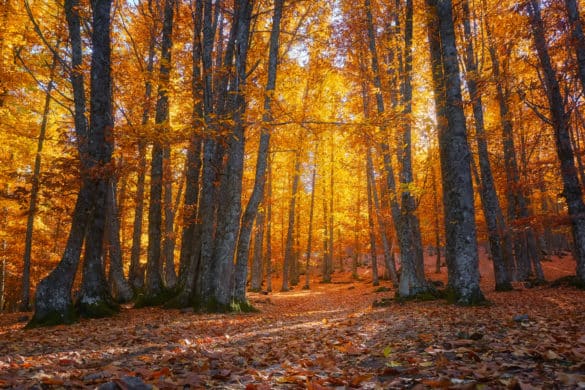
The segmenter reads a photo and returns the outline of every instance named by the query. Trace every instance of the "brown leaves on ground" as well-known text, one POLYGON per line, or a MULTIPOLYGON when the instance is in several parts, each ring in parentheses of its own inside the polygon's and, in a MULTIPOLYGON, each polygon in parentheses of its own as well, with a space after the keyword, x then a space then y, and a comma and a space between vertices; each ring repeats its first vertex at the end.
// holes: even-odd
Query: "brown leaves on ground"
MULTIPOLYGON (((371 308, 374 300, 394 295, 392 291, 376 293, 368 278, 367 271, 363 270, 362 279, 353 282, 348 274, 335 274, 334 284, 313 284, 310 289, 269 295, 250 294, 251 301, 262 313, 206 315, 159 309, 124 310, 114 318, 82 321, 74 325, 24 331, 17 315, 6 315, 0 321, 0 387, 87 388, 136 389, 151 385, 157 388, 232 388, 251 390, 286 388, 328 389, 333 388, 497 388, 523 389, 546 388, 577 388, 585 385, 585 292, 569 288, 550 289, 546 286, 503 293, 490 292, 490 277, 484 273, 484 289, 493 304, 483 307, 457 307, 442 301, 397 303, 381 308, 371 308)), ((549 276, 573 270, 574 262, 566 259, 543 264, 549 276)), ((428 275, 443 280, 445 275, 428 275)))

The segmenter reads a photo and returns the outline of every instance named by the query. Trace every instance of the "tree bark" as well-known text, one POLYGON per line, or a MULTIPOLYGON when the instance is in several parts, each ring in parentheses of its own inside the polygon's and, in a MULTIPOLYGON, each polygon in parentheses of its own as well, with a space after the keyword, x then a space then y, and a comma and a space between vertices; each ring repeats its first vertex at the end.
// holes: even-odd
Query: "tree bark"
POLYGON ((311 195, 310 210, 308 231, 307 246, 306 254, 305 259, 305 284, 302 289, 310 289, 310 261, 312 253, 312 234, 313 228, 314 206, 315 195, 316 175, 316 168, 315 161, 312 168, 311 185, 311 195))
POLYGON ((386 269, 392 282, 396 288, 399 284, 396 269, 392 255, 392 247, 389 242, 387 234, 388 229, 383 215, 382 215, 378 192, 376 186, 371 151, 369 146, 366 153, 367 172, 369 177, 374 208, 378 224, 379 232, 384 252, 384 258, 386 269))
POLYGON ((66 0, 64 4, 69 33, 73 70, 70 75, 75 105, 74 120, 81 166, 82 183, 73 213, 71 227, 65 250, 57 267, 38 284, 35 296, 35 311, 33 317, 27 326, 32 327, 74 322, 78 318, 71 299, 71 290, 77 269, 83 243, 91 221, 91 241, 97 242, 86 248, 86 254, 90 256, 85 262, 80 305, 86 315, 103 315, 111 308, 107 286, 101 265, 101 245, 103 241, 103 225, 100 233, 100 226, 105 208, 99 195, 105 195, 105 191, 97 191, 107 179, 94 174, 95 168, 106 166, 111 156, 111 145, 106 141, 111 140, 112 120, 109 31, 110 27, 110 13, 111 1, 92 2, 94 13, 93 17, 91 81, 91 133, 85 115, 86 109, 85 88, 82 72, 75 71, 83 66, 79 4, 78 0, 66 0), (96 271, 96 275, 88 275, 88 271, 96 271))
POLYGON ((241 214, 241 201, 244 155, 244 138, 246 101, 244 96, 247 74, 246 66, 253 4, 251 0, 239 0, 235 5, 235 16, 232 27, 235 31, 235 48, 234 65, 235 77, 231 82, 229 105, 234 124, 233 131, 228 140, 228 153, 226 165, 226 171, 222 177, 219 203, 222 207, 218 208, 218 219, 213 266, 213 274, 216 281, 214 288, 213 298, 217 303, 220 310, 227 309, 232 301, 234 290, 234 278, 235 274, 234 259, 241 214))
MULTIPOLYGON (((138 141, 138 167, 137 171, 136 200, 133 228, 129 280, 132 288, 136 291, 144 287, 145 270, 140 263, 143 222, 145 181, 146 169, 147 162, 146 157, 146 141, 142 135, 138 141)), ((150 115, 152 95, 152 83, 151 79, 154 71, 154 64, 156 37, 155 27, 153 22, 150 33, 148 56, 146 72, 145 92, 141 125, 144 127, 148 124, 150 115)))
POLYGON ((267 292, 272 292, 272 274, 273 270, 272 265, 272 200, 272 174, 271 161, 269 157, 268 161, 267 174, 267 185, 265 200, 266 205, 267 203, 266 228, 266 249, 265 262, 266 272, 265 270, 266 278, 266 288, 267 292))
POLYGON ((153 143, 151 165, 150 197, 148 227, 148 254, 146 272, 144 305, 156 303, 158 297, 163 291, 164 285, 161 273, 162 211, 163 204, 162 194, 164 175, 163 171, 165 148, 163 137, 168 130, 169 124, 169 100, 168 91, 170 80, 172 36, 175 0, 166 0, 164 7, 164 16, 162 32, 161 59, 160 64, 158 94, 156 103, 155 124, 159 127, 158 136, 153 143))
POLYGON ((570 141, 568 117, 564 106, 559 84, 549 56, 545 35, 544 24, 542 20, 539 0, 530 0, 528 11, 530 15, 533 38, 541 66, 544 73, 543 83, 546 91, 554 131, 557 154, 560 161, 560 171, 563 182, 563 196, 566 200, 571 221, 574 244, 576 265, 576 275, 579 283, 585 286, 585 205, 582 199, 582 193, 574 160, 574 155, 570 141))
MULTIPOLYGON (((422 267, 422 245, 420 237, 420 226, 414 212, 415 203, 406 185, 402 198, 402 208, 398 201, 395 180, 391 160, 390 149, 386 141, 380 141, 380 147, 383 157, 387 186, 389 192, 391 213, 398 239, 402 264, 401 279, 399 286, 399 295, 405 298, 414 296, 429 291, 431 287, 424 277, 424 271, 422 267)), ((384 115, 385 110, 376 44, 376 40, 370 0, 365 0, 368 42, 371 59, 371 69, 373 73, 373 83, 376 90, 376 106, 379 115, 384 115)), ((400 160, 403 167, 400 180, 406 183, 411 180, 412 172, 411 164, 409 164, 410 154, 409 145, 404 153, 401 153, 400 160)), ((410 75, 406 71, 402 86, 402 97, 404 105, 403 113, 407 114, 411 110, 409 94, 411 94, 410 83, 410 75)), ((412 4, 407 2, 407 29, 405 45, 407 49, 407 57, 411 59, 412 21, 412 4)), ((402 126, 405 131, 405 140, 410 146, 410 125, 407 118, 403 118, 402 126)), ((383 125, 381 129, 383 133, 387 133, 387 126, 383 125)))
POLYGON ((264 235, 266 215, 263 205, 260 204, 256 219, 256 230, 254 240, 254 246, 252 268, 250 284, 250 290, 258 293, 261 289, 262 283, 263 261, 264 235))
POLYGON ((471 19, 468 0, 464 0, 462 4, 463 14, 464 34, 466 42, 465 60, 467 84, 472 104, 476 135, 476 139, 479 158, 480 178, 480 186, 482 207, 487 226, 490 248, 493 264, 496 291, 508 291, 512 289, 511 278, 506 267, 506 263, 512 260, 506 258, 504 237, 507 227, 499 225, 497 216, 502 213, 493 178, 489 157, 486 132, 485 131, 482 94, 478 86, 478 80, 479 76, 475 57, 471 27, 471 19))
POLYGON ((120 214, 117 206, 116 185, 115 179, 113 177, 108 185, 107 201, 107 212, 106 223, 107 239, 110 263, 109 274, 109 280, 111 288, 111 293, 118 303, 122 303, 129 302, 133 296, 132 288, 124 276, 120 234, 120 214))
POLYGON ((266 172, 270 141, 271 132, 269 126, 273 119, 272 110, 272 100, 276 85, 278 61, 280 26, 284 4, 284 0, 276 0, 272 21, 272 25, 270 39, 268 71, 268 77, 265 89, 264 102, 264 111, 262 119, 262 125, 257 157, 254 186, 252 193, 245 210, 242 218, 237 248, 236 265, 236 274, 234 300, 239 301, 245 301, 245 285, 247 278, 247 268, 249 252, 249 248, 252 226, 257 215, 259 205, 264 196, 264 190, 266 179, 266 172))
POLYGON ((372 271, 372 283, 375 287, 379 285, 379 279, 377 261, 376 238, 375 234, 374 219, 374 214, 372 190, 373 190, 370 176, 368 169, 366 173, 367 181, 368 203, 368 224, 369 228, 370 248, 370 252, 372 271))
POLYGON ((300 172, 300 151, 295 151, 294 169, 292 186, 291 199, 289 205, 288 222, 288 226, 286 238, 285 254, 283 266, 283 279, 281 291, 289 291, 289 270, 294 257, 293 248, 293 233, 295 218, 296 201, 297 197, 298 187, 300 172))
POLYGON ((81 315, 88 317, 98 317, 109 316, 117 310, 110 293, 105 275, 103 263, 105 222, 107 211, 107 197, 108 183, 112 174, 111 158, 113 151, 113 115, 111 69, 110 22, 111 0, 92 0, 93 19, 92 42, 90 113, 90 138, 88 148, 92 166, 90 174, 95 182, 93 196, 92 211, 85 242, 85 250, 81 290, 76 305, 81 315))
POLYGON ((582 91, 585 92, 585 36, 583 30, 578 4, 576 0, 565 0, 565 4, 569 21, 571 25, 571 29, 573 41, 577 57, 578 76, 581 83, 582 91))
POLYGON ((442 92, 441 98, 446 100, 440 106, 440 113, 446 116, 438 118, 439 123, 446 120, 445 125, 439 125, 439 143, 442 172, 446 238, 446 259, 448 270, 448 286, 453 294, 453 300, 460 304, 474 304, 485 300, 479 284, 479 269, 474 211, 473 190, 470 169, 470 153, 467 139, 465 118, 463 110, 457 51, 452 13, 452 4, 450 0, 439 1, 427 0, 432 30, 439 33, 441 45, 441 59, 433 58, 433 62, 441 63, 444 71, 442 80, 436 80, 438 87, 434 90, 442 92))

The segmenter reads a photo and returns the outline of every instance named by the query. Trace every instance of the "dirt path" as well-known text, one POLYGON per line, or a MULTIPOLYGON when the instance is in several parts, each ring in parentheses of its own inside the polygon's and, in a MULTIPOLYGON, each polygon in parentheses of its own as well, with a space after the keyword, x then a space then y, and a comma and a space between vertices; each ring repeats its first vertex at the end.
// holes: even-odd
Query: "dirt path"
MULTIPOLYGON (((250 299, 262 312, 250 314, 203 315, 173 310, 149 309, 126 309, 114 318, 82 321, 75 325, 25 331, 16 314, 0 318, 0 386, 6 387, 42 385, 46 387, 127 388, 139 389, 148 384, 161 388, 178 388, 188 385, 192 388, 235 388, 258 389, 285 388, 410 388, 455 387, 474 388, 477 384, 493 388, 575 388, 585 380, 585 292, 569 288, 554 289, 543 287, 505 293, 490 293, 489 271, 482 263, 484 288, 493 305, 487 307, 465 308, 452 306, 440 301, 428 302, 392 303, 387 307, 372 308, 372 302, 393 296, 392 291, 379 292, 365 279, 368 271, 362 270, 362 280, 353 282, 348 274, 334 274, 336 283, 326 285, 314 283, 309 291, 301 290, 267 295, 251 294, 250 299)), ((555 277, 572 271, 571 261, 555 259, 553 263, 544 263, 546 274, 555 277)), ((430 275, 431 279, 444 279, 446 275, 430 275)))

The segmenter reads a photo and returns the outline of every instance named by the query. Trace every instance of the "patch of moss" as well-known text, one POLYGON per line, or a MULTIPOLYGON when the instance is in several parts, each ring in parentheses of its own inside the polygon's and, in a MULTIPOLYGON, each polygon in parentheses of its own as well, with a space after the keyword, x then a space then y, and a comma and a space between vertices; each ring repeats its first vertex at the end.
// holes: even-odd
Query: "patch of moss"
POLYGON ((230 304, 232 313, 233 312, 244 313, 256 313, 261 311, 259 310, 252 305, 247 301, 233 301, 231 305, 230 304))
POLYGON ((512 284, 508 282, 509 283, 497 284, 496 283, 495 290, 497 292, 503 292, 512 291, 514 290, 512 284))
POLYGON ((461 298, 453 288, 448 286, 442 293, 444 298, 446 299, 448 303, 463 306, 489 306, 491 303, 487 300, 485 298, 481 293, 476 294, 469 299, 463 300, 461 298))
POLYGON ((66 324, 71 324, 77 322, 79 317, 73 305, 71 303, 64 312, 53 310, 41 316, 35 311, 33 318, 29 321, 25 327, 25 329, 31 329, 41 327, 46 327, 59 325, 66 324))
POLYGON ((387 307, 391 305, 394 300, 391 298, 381 298, 380 300, 376 300, 372 303, 372 307, 376 308, 377 307, 387 307))
POLYGON ((142 292, 137 295, 135 305, 136 308, 150 307, 153 306, 161 306, 165 304, 170 301, 178 295, 178 291, 177 288, 169 289, 163 287, 158 294, 147 294, 146 292, 142 292))
POLYGON ((569 275, 557 279, 553 281, 550 283, 550 287, 556 288, 561 287, 574 287, 583 290, 585 290, 585 282, 581 281, 574 275, 569 275))
POLYGON ((429 290, 422 291, 418 293, 407 296, 401 296, 398 291, 396 291, 395 298, 396 301, 402 303, 412 301, 418 302, 421 301, 432 301, 437 300, 443 298, 443 291, 435 289, 427 289, 429 290))
POLYGON ((113 316, 119 312, 119 305, 104 299, 102 299, 94 303, 89 304, 87 303, 79 302, 75 305, 80 316, 86 318, 101 318, 113 316))
POLYGON ((374 290, 375 293, 386 292, 391 291, 388 287, 382 286, 374 290))

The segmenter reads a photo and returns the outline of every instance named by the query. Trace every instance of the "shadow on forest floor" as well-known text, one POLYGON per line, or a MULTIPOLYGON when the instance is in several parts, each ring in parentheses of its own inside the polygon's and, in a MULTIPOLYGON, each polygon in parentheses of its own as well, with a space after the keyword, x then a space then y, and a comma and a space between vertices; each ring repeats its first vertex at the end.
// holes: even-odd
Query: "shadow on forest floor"
MULTIPOLYGON (((482 285, 492 305, 488 307, 456 307, 441 301, 398 303, 391 301, 387 307, 371 308, 375 300, 394 296, 389 282, 381 282, 389 290, 377 292, 369 282, 368 270, 360 269, 360 281, 352 280, 349 273, 336 273, 332 284, 313 283, 310 290, 297 289, 287 293, 250 294, 250 302, 262 311, 249 314, 198 314, 155 308, 125 309, 115 317, 96 320, 83 320, 78 324, 24 331, 21 313, 0 316, 0 387, 51 387, 94 388, 106 382, 110 388, 130 388, 134 385, 152 384, 160 388, 201 387, 261 389, 282 388, 327 388, 339 386, 359 388, 472 388, 482 384, 491 388, 576 387, 585 382, 585 292, 565 287, 554 289, 544 286, 501 293, 492 292, 491 263, 481 260, 482 285)), ((547 278, 551 280, 574 272, 574 262, 566 258, 543 263, 547 278)), ((428 274, 432 280, 446 280, 445 269, 441 274, 428 274)))

